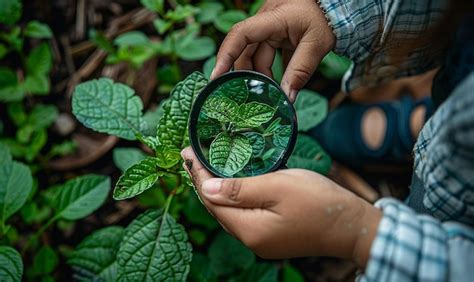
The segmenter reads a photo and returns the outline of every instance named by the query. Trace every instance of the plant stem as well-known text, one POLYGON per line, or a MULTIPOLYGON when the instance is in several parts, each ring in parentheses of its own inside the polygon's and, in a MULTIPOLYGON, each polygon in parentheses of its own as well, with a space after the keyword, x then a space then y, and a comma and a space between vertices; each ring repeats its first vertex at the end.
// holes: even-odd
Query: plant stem
POLYGON ((46 229, 52 224, 60 218, 60 215, 58 214, 57 213, 54 217, 50 218, 48 222, 42 226, 41 227, 34 235, 32 235, 23 248, 22 253, 24 253, 35 239, 36 239, 43 234, 46 229))
POLYGON ((261 126, 257 128, 238 128, 232 131, 234 133, 238 133, 253 132, 257 132, 263 134, 265 133, 265 131, 263 127, 261 126))
POLYGON ((173 190, 168 197, 165 204, 165 208, 163 214, 167 214, 169 209, 176 190, 173 190))

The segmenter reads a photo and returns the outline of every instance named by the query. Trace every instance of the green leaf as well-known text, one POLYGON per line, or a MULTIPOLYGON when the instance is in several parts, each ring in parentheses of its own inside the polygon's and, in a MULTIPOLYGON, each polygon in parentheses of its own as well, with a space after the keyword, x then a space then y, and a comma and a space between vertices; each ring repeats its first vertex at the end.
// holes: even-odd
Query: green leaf
POLYGON ((153 109, 149 110, 144 114, 143 118, 146 124, 147 124, 146 128, 148 128, 142 132, 146 135, 151 136, 156 134, 156 128, 161 118, 164 114, 163 103, 167 102, 165 100, 157 107, 153 109))
POLYGON ((96 30, 94 29, 90 29, 88 34, 91 41, 98 47, 104 50, 109 53, 111 53, 115 52, 115 49, 110 40, 106 37, 104 33, 96 30))
POLYGON ((190 110, 195 98, 201 90, 208 82, 202 73, 194 72, 183 81, 177 84, 170 95, 169 101, 163 106, 164 114, 159 123, 157 131, 157 136, 161 144, 165 150, 170 150, 179 151, 189 143, 187 129, 190 110))
POLYGON ((196 19, 199 23, 204 24, 212 23, 215 18, 224 10, 224 6, 221 3, 217 2, 201 2, 203 3, 199 3, 198 8, 199 8, 199 12, 196 17, 196 19))
POLYGON ((276 51, 275 56, 272 66, 272 71, 273 77, 276 82, 281 83, 282 78, 284 73, 284 68, 281 54, 279 53, 281 52, 277 52, 276 51))
POLYGON ((102 78, 98 80, 93 80, 79 84, 74 91, 72 102, 73 113, 80 122, 87 127, 99 132, 115 135, 124 139, 132 140, 136 139, 135 135, 143 130, 146 126, 142 116, 143 105, 139 97, 135 95, 133 90, 129 87, 120 83, 115 83, 110 79, 102 78))
POLYGON ((249 140, 250 144, 252 147, 252 158, 260 157, 265 147, 265 139, 263 135, 259 133, 255 132, 245 132, 247 133, 243 133, 249 140))
POLYGON ((68 181, 62 185, 53 188, 54 196, 54 206, 56 210, 56 216, 68 220, 75 220, 83 218, 94 212, 96 210, 103 204, 107 197, 110 189, 110 177, 88 174, 68 181))
POLYGON ((159 178, 159 174, 157 166, 157 159, 152 157, 148 157, 143 160, 127 169, 124 173, 119 179, 115 187, 114 191, 113 196, 115 200, 122 200, 136 196, 142 193, 153 186, 159 178))
POLYGON ((183 209, 183 212, 190 223, 203 227, 210 231, 215 230, 220 224, 210 215, 208 211, 200 201, 195 193, 190 193, 183 209))
POLYGON ((25 92, 33 94, 41 95, 45 95, 49 94, 50 89, 50 85, 49 76, 45 74, 34 74, 30 75, 27 75, 23 83, 22 87, 24 91, 25 92))
POLYGON ((170 29, 173 25, 173 23, 169 21, 164 20, 160 18, 156 19, 153 22, 155 28, 158 32, 159 34, 163 34, 170 29))
POLYGON ((114 164, 123 172, 135 164, 141 161, 146 158, 146 154, 141 151, 140 149, 134 148, 115 148, 113 151, 113 156, 114 164))
POLYGON ((208 79, 210 79, 211 74, 215 66, 217 58, 216 56, 213 56, 206 60, 203 66, 203 70, 204 76, 208 79))
POLYGON ((176 47, 175 45, 176 51, 175 49, 177 55, 184 60, 193 61, 205 59, 214 54, 216 49, 215 43, 213 39, 209 37, 197 37, 192 40, 192 42, 187 42, 183 41, 177 42, 176 47))
POLYGON ((240 105, 241 104, 247 101, 248 97, 248 89, 246 81, 243 79, 235 79, 228 82, 227 82, 216 90, 215 93, 216 96, 221 96, 226 97, 234 101, 240 105))
POLYGON ((4 246, 0 246, 0 281, 9 282, 16 282, 22 280, 23 268, 23 264, 22 259, 19 253, 14 249, 10 247, 4 246))
POLYGON ((294 105, 296 110, 298 122, 298 127, 299 131, 307 131, 312 128, 316 126, 325 119, 328 109, 328 103, 326 98, 313 91, 304 89, 299 92, 296 100, 294 105))
POLYGON ((235 279, 231 279, 231 281, 240 282, 245 282, 249 281, 256 282, 278 282, 278 271, 277 267, 273 264, 267 263, 256 263, 244 271, 235 279))
POLYGON ((262 160, 266 160, 270 159, 275 152, 276 152, 276 148, 271 148, 265 152, 262 156, 262 160))
POLYGON ((9 50, 4 44, 0 44, 0 58, 1 60, 4 56, 5 57, 6 54, 8 54, 9 50))
POLYGON ((156 159, 158 166, 162 168, 169 169, 173 167, 177 164, 182 160, 179 150, 175 150, 165 149, 161 146, 155 150, 156 159))
POLYGON ((2 32, 0 35, 1 39, 6 42, 13 51, 15 51, 23 53, 24 38, 21 35, 21 30, 19 26, 15 26, 11 27, 10 31, 2 32))
POLYGON ((234 101, 228 98, 223 96, 212 95, 207 98, 201 110, 203 114, 210 118, 215 119, 221 122, 231 122, 237 114, 236 112, 238 109, 238 104, 234 101))
POLYGON ((119 46, 120 47, 127 47, 141 45, 147 44, 150 42, 148 38, 143 32, 137 31, 131 31, 122 34, 119 36, 113 41, 115 45, 119 46))
POLYGON ((24 30, 24 35, 33 38, 40 38, 38 39, 46 38, 50 38, 54 35, 48 25, 35 20, 32 21, 28 22, 24 30))
POLYGON ((18 101, 22 100, 24 96, 24 92, 18 83, 17 77, 16 73, 8 68, 4 67, 0 67, 0 102, 11 102, 18 101))
POLYGON ((220 133, 221 129, 221 125, 215 120, 211 119, 207 117, 203 114, 201 114, 198 121, 197 130, 198 137, 204 140, 211 139, 209 138, 214 138, 216 135, 220 133))
POLYGON ((164 0, 140 0, 140 3, 146 8, 154 12, 156 12, 162 14, 164 9, 164 0))
POLYGON ((172 84, 173 86, 181 80, 181 72, 180 67, 176 64, 168 64, 161 66, 157 71, 157 78, 161 84, 172 84))
POLYGON ((269 125, 268 126, 265 130, 265 133, 273 133, 276 129, 280 127, 280 124, 282 119, 283 118, 279 117, 277 118, 269 125))
POLYGON ((26 165, 12 160, 9 150, 7 149, 5 145, 0 145, 3 160, 0 163, 0 224, 5 223, 8 218, 19 210, 25 203, 32 188, 33 181, 30 169, 26 165))
POLYGON ((16 23, 20 18, 22 13, 22 2, 19 0, 2 0, 2 2, 0 6, 0 23, 3 23, 7 25, 12 25, 16 23))
POLYGON ((282 270, 283 273, 282 274, 283 277, 282 282, 304 282, 305 280, 302 274, 295 268, 288 263, 285 263, 282 270))
POLYGON ((252 154, 252 148, 247 137, 239 134, 231 137, 225 133, 220 133, 212 143, 211 143, 209 152, 210 164, 216 169, 224 175, 230 177, 241 170, 249 161, 252 154))
POLYGON ((37 104, 33 109, 28 117, 27 124, 31 125, 35 130, 37 130, 49 127, 57 118, 59 114, 58 109, 53 105, 49 105, 37 104))
POLYGON ((31 51, 28 55, 26 59, 26 67, 27 73, 33 75, 37 74, 40 75, 40 74, 44 75, 49 73, 52 67, 52 56, 50 46, 46 43, 42 43, 31 51))
POLYGON ((66 156, 72 154, 77 148, 77 144, 72 140, 66 140, 61 143, 57 144, 53 144, 47 156, 51 158, 58 156, 66 156))
POLYGON ((269 121, 272 119, 275 113, 276 109, 266 104, 261 103, 257 102, 251 102, 244 104, 240 105, 237 115, 233 117, 233 122, 239 127, 251 127, 251 128, 260 126, 260 125, 269 121))
POLYGON ((325 56, 318 67, 319 72, 325 77, 329 79, 341 79, 350 67, 352 63, 352 61, 344 56, 340 56, 331 51, 325 56))
POLYGON ((12 161, 12 157, 9 148, 5 144, 1 143, 0 144, 0 156, 2 156, 2 158, 0 158, 0 167, 10 164, 12 161))
POLYGON ((48 137, 47 132, 45 129, 41 129, 34 132, 31 138, 30 144, 29 145, 26 149, 26 153, 24 156, 27 161, 32 161, 46 144, 47 140, 48 137))
MULTIPOLYGON (((268 170, 268 168, 265 163, 262 155, 262 159, 258 158, 252 158, 242 170, 243 176, 253 176, 260 175, 264 173, 268 170)), ((264 159, 268 159, 270 157, 268 157, 264 159)), ((270 152, 273 154, 274 151, 270 152)))
POLYGON ((209 255, 211 267, 217 275, 228 275, 249 267, 255 262, 255 255, 239 241, 228 234, 224 232, 220 232, 210 246, 208 255, 209 255))
POLYGON ((157 138, 158 137, 137 135, 137 138, 140 142, 148 147, 154 151, 158 150, 161 146, 157 138))
POLYGON ((210 261, 207 256, 200 253, 194 253, 193 258, 191 263, 191 267, 189 275, 190 281, 201 282, 218 282, 217 278, 213 270, 210 265, 210 261))
POLYGON ((247 18, 247 14, 244 12, 240 10, 229 10, 225 12, 224 12, 214 19, 214 24, 217 29, 223 33, 226 33, 230 31, 233 26, 234 25, 239 22, 244 20, 247 18))
POLYGON ((126 228, 124 237, 119 250, 117 258, 119 272, 118 281, 185 281, 190 268, 190 264, 192 256, 192 248, 188 241, 184 228, 180 225, 167 213, 163 214, 162 210, 149 210, 139 216, 126 228))
POLYGON ((292 132, 291 129, 291 125, 282 125, 284 126, 280 126, 274 130, 273 141, 274 145, 280 148, 285 148, 288 146, 289 140, 290 137, 292 132))
POLYGON ((173 22, 181 22, 197 13, 200 10, 192 5, 182 5, 178 4, 174 10, 168 10, 165 16, 165 18, 173 22))
POLYGON ((76 271, 77 280, 84 281, 115 281, 117 273, 118 272, 116 259, 125 228, 118 226, 110 226, 99 230, 86 237, 75 249, 66 262, 73 267, 76 271))
POLYGON ((265 2, 265 0, 256 0, 255 2, 254 0, 250 6, 249 13, 251 16, 255 15, 258 11, 263 5, 265 2))
POLYGON ((328 174, 331 167, 331 158, 314 139, 308 136, 299 133, 296 143, 295 148, 286 165, 290 168, 299 168, 311 170, 324 175, 328 174))
POLYGON ((43 246, 38 252, 35 256, 33 260, 33 265, 31 269, 32 275, 37 276, 42 275, 46 275, 52 273, 58 264, 59 260, 57 255, 55 251, 49 246, 43 246))

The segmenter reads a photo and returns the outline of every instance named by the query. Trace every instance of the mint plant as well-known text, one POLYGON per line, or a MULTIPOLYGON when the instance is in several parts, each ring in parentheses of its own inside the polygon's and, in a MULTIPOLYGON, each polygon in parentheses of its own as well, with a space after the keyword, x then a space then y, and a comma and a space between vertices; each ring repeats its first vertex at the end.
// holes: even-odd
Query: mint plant
MULTIPOLYGON (((116 254, 116 270, 113 274, 117 280, 161 280, 184 281, 190 268, 192 250, 185 229, 170 214, 170 209, 173 198, 183 194, 191 185, 187 175, 182 166, 180 151, 189 144, 187 133, 187 122, 192 103, 199 92, 208 82, 202 74, 195 72, 176 85, 163 107, 163 113, 156 128, 156 134, 151 136, 142 134, 149 127, 142 114, 142 102, 128 86, 105 79, 94 80, 82 83, 75 88, 72 101, 73 113, 85 126, 100 132, 111 134, 130 140, 137 139, 154 151, 154 155, 145 157, 136 163, 124 165, 125 170, 115 186, 113 196, 117 201, 134 197, 152 188, 163 189, 168 193, 164 206, 160 209, 151 209, 136 218, 123 232, 123 237, 114 237, 113 242, 121 242, 114 247, 112 254, 116 254), (174 183, 172 187, 161 187, 161 183, 174 183)), ((103 271, 106 264, 89 256, 86 261, 77 259, 69 261, 84 275, 104 279, 110 275, 103 271)))
POLYGON ((227 177, 256 175, 268 171, 275 163, 286 149, 291 135, 291 116, 286 112, 288 108, 282 94, 273 85, 266 85, 260 81, 248 79, 234 79, 217 88, 205 101, 201 109, 197 126, 197 132, 202 151, 212 167, 220 174, 227 177))
MULTIPOLYGON (((29 236, 23 247, 23 252, 36 247, 39 238, 47 228, 61 220, 73 221, 86 217, 98 209, 105 201, 110 189, 110 179, 104 176, 94 175, 84 175, 47 189, 44 193, 49 199, 49 211, 46 215, 49 219, 33 234, 29 236)), ((15 221, 10 222, 10 218, 20 213, 24 222, 29 223, 30 213, 38 212, 37 203, 32 201, 32 197, 38 193, 30 168, 22 163, 13 160, 8 147, 0 143, 0 187, 0 237, 3 243, 15 240, 10 237, 16 233, 15 221)), ((0 251, 0 259, 2 263, 0 267, 0 281, 20 281, 23 273, 23 264, 19 253, 11 247, 1 246, 0 251)), ((44 252, 52 253, 48 246, 43 246, 42 250, 48 247, 50 251, 40 252, 35 256, 35 260, 40 260, 44 252)), ((48 254, 47 257, 56 256, 53 251, 53 255, 48 254)), ((48 273, 42 273, 47 274, 54 269, 50 269, 48 273)), ((33 272, 33 276, 38 277, 33 272)))

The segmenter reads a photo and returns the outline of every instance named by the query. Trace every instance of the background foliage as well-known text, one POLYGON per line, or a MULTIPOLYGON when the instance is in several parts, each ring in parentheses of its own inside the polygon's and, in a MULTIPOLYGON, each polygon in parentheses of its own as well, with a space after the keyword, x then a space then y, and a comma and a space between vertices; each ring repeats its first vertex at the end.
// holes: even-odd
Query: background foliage
MULTIPOLYGON (((217 46, 233 24, 255 14, 263 1, 183 1, 141 0, 140 4, 118 1, 102 5, 95 2, 86 18, 84 1, 49 1, 47 5, 39 1, 2 0, 0 11, 0 281, 48 281, 76 279, 86 281, 166 279, 200 281, 303 281, 303 274, 289 261, 263 261, 237 241, 225 233, 200 203, 181 167, 180 149, 187 145, 186 126, 190 106, 199 89, 204 86, 214 65, 217 46), (88 17, 88 25, 80 22, 88 17)), ((301 134, 287 166, 305 168, 327 174, 331 164, 330 157, 304 132, 317 125, 327 114, 327 100, 314 91, 303 90, 296 103, 301 134)), ((322 64, 320 72, 331 79, 338 79, 351 62, 332 54, 322 64)), ((273 66, 274 79, 280 80, 284 70, 278 55, 273 66)))

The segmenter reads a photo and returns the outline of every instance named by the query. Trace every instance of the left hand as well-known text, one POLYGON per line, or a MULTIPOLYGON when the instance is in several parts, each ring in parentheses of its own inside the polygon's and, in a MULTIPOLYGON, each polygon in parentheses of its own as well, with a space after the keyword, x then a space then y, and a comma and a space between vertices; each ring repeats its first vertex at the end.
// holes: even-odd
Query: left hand
POLYGON ((313 172, 299 169, 282 170, 254 177, 226 179, 216 178, 202 166, 190 147, 181 152, 185 162, 185 168, 190 175, 204 204, 227 231, 240 240, 260 256, 266 258, 285 258, 305 256, 332 256, 352 259, 364 266, 368 258, 372 241, 375 236, 381 214, 379 210, 325 177, 313 172))

